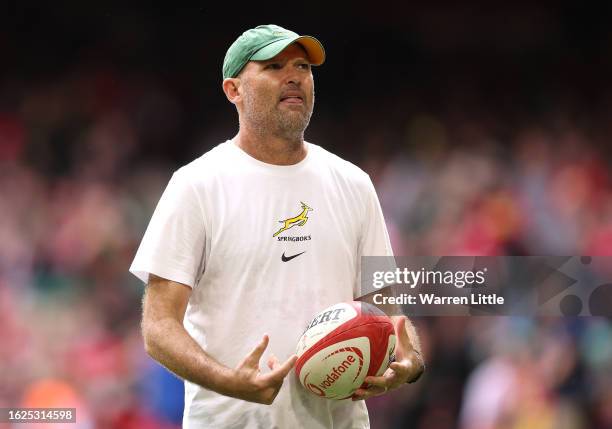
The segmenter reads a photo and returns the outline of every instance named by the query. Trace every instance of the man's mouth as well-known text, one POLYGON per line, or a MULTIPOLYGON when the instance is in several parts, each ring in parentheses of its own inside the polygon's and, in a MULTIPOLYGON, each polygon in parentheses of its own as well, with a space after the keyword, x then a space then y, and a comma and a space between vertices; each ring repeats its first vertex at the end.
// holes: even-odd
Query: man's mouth
POLYGON ((303 104, 304 102, 303 98, 300 94, 294 93, 289 93, 285 94, 280 97, 280 101, 287 104, 303 104))
POLYGON ((298 97, 283 97, 282 99, 281 97, 281 102, 289 104, 303 104, 303 102, 302 98, 298 97))

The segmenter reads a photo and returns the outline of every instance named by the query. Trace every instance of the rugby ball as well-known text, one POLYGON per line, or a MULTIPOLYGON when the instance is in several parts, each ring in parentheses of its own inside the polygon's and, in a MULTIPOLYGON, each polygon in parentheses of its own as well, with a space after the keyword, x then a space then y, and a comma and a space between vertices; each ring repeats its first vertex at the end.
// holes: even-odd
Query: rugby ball
POLYGON ((340 400, 350 398, 359 387, 368 387, 364 382, 365 376, 382 375, 388 367, 393 358, 396 340, 393 325, 389 317, 373 305, 354 301, 339 303, 323 310, 312 319, 298 343, 296 353, 298 357, 295 367, 296 374, 301 384, 310 392, 323 398, 340 400))

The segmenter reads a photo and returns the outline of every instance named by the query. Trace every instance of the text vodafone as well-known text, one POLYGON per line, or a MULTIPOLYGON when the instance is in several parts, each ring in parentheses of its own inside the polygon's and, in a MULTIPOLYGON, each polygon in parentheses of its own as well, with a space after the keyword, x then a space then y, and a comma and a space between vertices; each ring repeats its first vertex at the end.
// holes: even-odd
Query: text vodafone
POLYGON ((350 355, 337 367, 333 367, 333 369, 327 376, 319 386, 324 389, 331 387, 335 381, 339 379, 341 374, 345 372, 348 368, 356 362, 355 358, 350 355))

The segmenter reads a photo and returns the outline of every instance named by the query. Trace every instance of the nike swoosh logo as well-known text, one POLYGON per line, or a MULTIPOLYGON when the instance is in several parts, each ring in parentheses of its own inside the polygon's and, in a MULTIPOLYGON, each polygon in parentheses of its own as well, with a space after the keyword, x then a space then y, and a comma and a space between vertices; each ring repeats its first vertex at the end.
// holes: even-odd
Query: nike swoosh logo
POLYGON ((283 262, 287 262, 299 256, 304 253, 305 253, 305 251, 291 256, 286 257, 283 251, 283 254, 281 258, 283 262))

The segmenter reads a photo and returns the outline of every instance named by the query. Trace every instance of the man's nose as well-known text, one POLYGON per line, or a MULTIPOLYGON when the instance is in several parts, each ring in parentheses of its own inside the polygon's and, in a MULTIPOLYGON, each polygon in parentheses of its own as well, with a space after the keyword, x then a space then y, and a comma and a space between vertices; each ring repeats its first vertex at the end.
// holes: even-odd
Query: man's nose
POLYGON ((286 84, 289 85, 294 84, 292 85, 300 86, 301 84, 302 78, 297 70, 290 70, 289 71, 286 78, 286 84))

